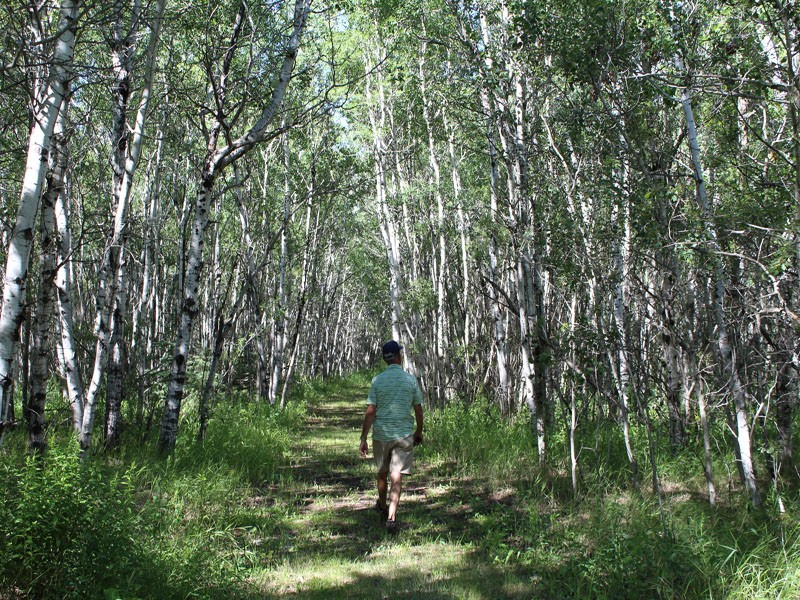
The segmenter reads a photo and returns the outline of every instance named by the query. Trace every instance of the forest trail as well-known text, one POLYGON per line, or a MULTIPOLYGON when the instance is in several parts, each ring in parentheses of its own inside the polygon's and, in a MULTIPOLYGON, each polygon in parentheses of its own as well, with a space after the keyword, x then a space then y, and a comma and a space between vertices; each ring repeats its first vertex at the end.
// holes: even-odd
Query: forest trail
POLYGON ((448 473, 450 469, 426 457, 424 451, 417 453, 414 475, 406 478, 398 514, 399 534, 390 537, 374 508, 376 498, 374 464, 358 457, 358 445, 367 389, 358 384, 337 388, 336 394, 316 401, 309 409, 306 429, 295 445, 290 477, 259 501, 285 504, 286 517, 280 530, 270 542, 276 546, 271 566, 256 573, 251 581, 267 598, 468 598, 530 598, 531 579, 502 565, 485 564, 472 542, 487 533, 475 517, 482 505, 498 501, 485 496, 473 481, 453 479, 448 473))

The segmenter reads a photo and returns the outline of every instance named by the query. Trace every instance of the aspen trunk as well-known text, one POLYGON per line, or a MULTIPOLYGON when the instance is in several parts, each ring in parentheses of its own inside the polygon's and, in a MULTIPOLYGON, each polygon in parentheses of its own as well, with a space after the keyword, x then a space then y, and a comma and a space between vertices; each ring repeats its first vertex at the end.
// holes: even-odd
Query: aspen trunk
MULTIPOLYGON (((301 39, 310 10, 310 0, 296 0, 294 4, 294 19, 292 33, 288 41, 278 78, 274 87, 271 100, 254 125, 242 136, 220 150, 217 146, 223 125, 217 120, 210 133, 208 150, 201 173, 189 250, 180 320, 174 348, 171 372, 165 402, 159 444, 160 451, 167 453, 173 451, 177 438, 179 417, 186 381, 186 374, 193 323, 200 310, 198 302, 198 291, 203 261, 203 247, 213 189, 215 181, 225 167, 234 163, 257 145, 275 137, 278 133, 267 131, 267 127, 273 122, 282 105, 295 63, 301 39)), ((217 87, 218 101, 224 106, 227 75, 245 18, 245 5, 242 3, 235 23, 229 50, 226 55, 217 87)))
MULTIPOLYGON (((574 382, 570 382, 569 389, 570 398, 569 405, 570 409, 569 432, 570 460, 570 469, 573 497, 577 498, 578 492, 578 455, 576 441, 576 434, 578 422, 578 416, 576 392, 576 386, 574 382)), ((570 318, 569 322, 570 332, 570 359, 573 365, 576 360, 577 312, 577 307, 578 301, 577 294, 573 294, 570 305, 570 318)))
POLYGON ((501 129, 500 135, 509 168, 510 176, 508 182, 509 194, 517 231, 517 281, 521 360, 521 370, 523 401, 530 411, 533 432, 536 438, 540 466, 544 466, 546 459, 545 428, 544 410, 546 399, 546 367, 543 360, 544 325, 545 321, 540 269, 541 252, 537 230, 539 226, 536 203, 530 189, 527 141, 528 137, 527 115, 527 82, 515 60, 510 60, 508 68, 509 80, 513 82, 514 94, 514 111, 508 118, 513 121, 501 129), (510 140, 508 130, 514 131, 510 140))
POLYGON ((131 356, 136 365, 138 401, 137 406, 137 424, 141 430, 143 423, 146 397, 146 374, 149 368, 155 329, 157 306, 157 281, 160 240, 159 236, 161 179, 161 160, 163 145, 163 137, 160 133, 156 135, 157 142, 153 163, 153 174, 149 179, 150 183, 142 208, 142 219, 145 224, 144 237, 142 244, 142 279, 140 291, 134 307, 131 322, 131 356))
POLYGON ((45 448, 45 413, 48 383, 50 376, 49 362, 55 293, 54 282, 56 274, 56 240, 57 232, 55 216, 55 205, 58 197, 64 194, 64 178, 66 170, 66 150, 62 124, 68 103, 66 98, 57 118, 51 146, 51 168, 47 178, 47 188, 43 196, 40 214, 40 238, 41 242, 39 280, 33 336, 33 345, 31 359, 31 395, 25 409, 29 432, 29 448, 35 452, 43 452, 45 448))
MULTIPOLYGON (((447 253, 445 229, 445 210, 441 179, 441 168, 436 150, 435 137, 433 125, 432 105, 428 90, 425 59, 427 51, 427 42, 423 41, 420 48, 418 61, 423 118, 426 127, 428 146, 428 159, 431 169, 429 180, 436 204, 436 230, 438 255, 435 261, 432 275, 434 287, 436 291, 436 305, 434 325, 434 353, 435 361, 433 370, 436 383, 435 387, 436 403, 443 407, 449 397, 445 384, 448 361, 445 352, 446 319, 445 306, 446 295, 445 288, 447 253)), ((424 21, 423 19, 423 34, 426 35, 424 21)))
POLYGON ((470 280, 469 243, 467 219, 463 204, 462 191, 462 186, 456 149, 455 136, 455 128, 444 113, 443 122, 448 138, 448 147, 454 198, 455 202, 460 244, 461 272, 462 277, 461 306, 463 313, 463 329, 462 342, 464 350, 465 371, 466 379, 469 386, 470 376, 470 352, 473 304, 471 300, 470 280))
MULTIPOLYGON (((501 305, 499 292, 502 288, 500 274, 498 241, 496 233, 492 231, 490 235, 489 250, 489 267, 487 288, 493 325, 494 354, 497 368, 498 384, 497 395, 502 415, 507 415, 511 412, 510 395, 510 389, 507 364, 506 329, 504 319, 504 312, 501 305)), ((498 194, 499 178, 497 162, 497 152, 492 123, 488 123, 488 136, 490 167, 490 210, 493 223, 498 223, 500 219, 498 204, 498 194)), ((482 91, 485 108, 489 108, 487 95, 482 91)))
POLYGON ((375 172, 375 186, 379 226, 385 250, 389 273, 389 304, 391 312, 391 337, 396 340, 402 340, 402 316, 401 299, 402 277, 400 269, 399 243, 395 221, 390 211, 387 198, 388 195, 385 140, 382 132, 386 128, 387 110, 381 81, 377 81, 377 90, 373 89, 372 75, 368 74, 365 80, 367 87, 367 97, 378 101, 378 106, 369 111, 374 140, 373 157, 375 172))
POLYGON ((751 449, 752 445, 747 406, 747 397, 736 367, 726 319, 724 301, 727 282, 723 260, 717 240, 718 239, 713 212, 707 195, 700 154, 700 150, 689 89, 685 87, 680 98, 686 122, 693 169, 697 190, 696 198, 701 212, 709 254, 713 266, 714 290, 712 303, 716 329, 718 350, 728 389, 734 404, 737 447, 742 481, 754 506, 761 505, 761 498, 757 487, 751 449))
POLYGON ((706 410, 705 393, 702 381, 699 381, 696 393, 698 405, 698 412, 700 416, 704 450, 704 473, 706 481, 710 506, 716 506, 716 492, 713 477, 710 430, 706 410))
POLYGON ((311 273, 312 269, 312 249, 316 248, 317 242, 317 235, 319 228, 319 208, 316 213, 316 220, 312 240, 311 227, 312 205, 315 182, 312 176, 306 207, 304 234, 305 239, 301 272, 301 280, 297 303, 295 321, 292 339, 290 345, 291 349, 283 388, 281 394, 280 405, 282 409, 286 404, 292 380, 297 364, 301 340, 302 325, 305 318, 307 299, 309 288, 309 282, 315 280, 315 274, 311 273))
POLYGON ((82 375, 78 363, 74 338, 74 312, 72 300, 72 263, 70 259, 73 252, 69 220, 69 208, 67 199, 63 193, 56 198, 55 215, 58 232, 58 268, 55 279, 59 324, 59 353, 61 368, 65 378, 70 407, 72 411, 72 421, 74 433, 79 433, 83 419, 84 390, 82 375))
POLYGON ((288 232, 292 194, 290 180, 290 173, 291 161, 288 135, 284 132, 282 144, 284 163, 284 186, 283 225, 281 233, 281 251, 279 265, 277 297, 277 309, 273 321, 272 365, 268 401, 273 406, 277 399, 283 366, 284 350, 286 345, 288 304, 287 299, 288 232))
POLYGON ((83 415, 84 391, 81 371, 78 363, 73 332, 74 312, 72 300, 73 263, 72 258, 73 251, 69 218, 69 200, 66 188, 66 172, 69 132, 65 127, 68 111, 66 105, 55 124, 54 141, 58 148, 58 155, 63 163, 59 174, 58 157, 55 162, 56 166, 53 173, 53 179, 61 178, 59 193, 54 194, 53 216, 56 229, 56 269, 52 281, 57 305, 59 341, 56 348, 61 373, 66 383, 67 396, 72 414, 72 427, 76 434, 80 432, 83 415))
POLYGON ((79 0, 62 0, 58 25, 58 35, 51 63, 46 91, 34 108, 33 126, 29 138, 25 171, 16 219, 7 250, 2 305, 0 309, 0 442, 1 444, 13 402, 14 364, 17 357, 17 344, 26 297, 29 264, 36 218, 42 193, 43 180, 47 167, 51 139, 58 114, 69 91, 78 15, 81 4, 79 0))
MULTIPOLYGON (((622 210, 615 208, 612 214, 612 222, 618 223, 622 221, 621 227, 622 231, 614 245, 614 255, 613 260, 615 281, 612 311, 613 321, 617 342, 617 347, 613 357, 611 366, 615 376, 617 387, 617 394, 620 400, 620 418, 626 452, 631 469, 633 485, 637 490, 639 486, 638 469, 638 462, 632 445, 630 426, 630 374, 628 358, 626 325, 627 285, 627 273, 626 264, 630 241, 629 210, 627 201, 622 210)), ((624 181, 619 187, 624 190, 624 181)))
POLYGON ((161 24, 166 0, 158 0, 151 26, 152 32, 146 52, 145 72, 140 101, 132 130, 129 135, 127 120, 133 62, 133 51, 136 47, 135 37, 139 34, 139 23, 142 17, 136 0, 133 7, 132 22, 130 30, 122 34, 121 9, 119 13, 119 31, 115 33, 115 42, 113 50, 114 64, 118 64, 117 81, 114 87, 115 107, 115 130, 117 134, 114 158, 114 198, 117 208, 112 245, 109 251, 110 263, 108 267, 113 273, 114 280, 111 297, 105 300, 110 309, 108 340, 109 363, 106 378, 106 419, 105 436, 106 444, 113 448, 119 441, 123 387, 123 382, 127 367, 127 349, 123 334, 127 310, 127 258, 128 216, 134 176, 140 159, 151 92, 161 24))

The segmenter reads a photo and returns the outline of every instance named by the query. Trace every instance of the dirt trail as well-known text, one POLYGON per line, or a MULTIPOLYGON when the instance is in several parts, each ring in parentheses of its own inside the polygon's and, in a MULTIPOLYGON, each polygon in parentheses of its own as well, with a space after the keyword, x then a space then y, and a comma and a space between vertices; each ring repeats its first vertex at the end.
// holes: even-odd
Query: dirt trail
POLYGON ((306 429, 296 446, 287 483, 271 491, 288 510, 280 535, 270 542, 276 545, 274 564, 253 578, 264 597, 295 598, 530 598, 519 575, 483 562, 471 540, 485 534, 472 518, 476 489, 469 490, 470 482, 452 480, 447 469, 419 452, 415 464, 415 474, 406 478, 398 516, 400 532, 390 537, 374 508, 376 497, 373 461, 359 458, 358 445, 367 389, 355 384, 310 407, 306 429))

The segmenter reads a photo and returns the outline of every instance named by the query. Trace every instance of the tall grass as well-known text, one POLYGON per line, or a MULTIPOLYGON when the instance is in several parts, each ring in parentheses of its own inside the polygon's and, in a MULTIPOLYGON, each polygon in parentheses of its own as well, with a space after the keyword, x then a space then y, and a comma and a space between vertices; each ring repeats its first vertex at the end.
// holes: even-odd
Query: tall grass
MULTIPOLYGON (((218 406, 203 443, 181 439, 174 455, 164 460, 149 446, 127 443, 119 452, 81 460, 76 445, 54 433, 44 459, 8 451, 0 458, 0 597, 95 598, 109 597, 142 598, 235 597, 243 570, 250 564, 249 550, 238 529, 247 519, 245 502, 259 486, 270 485, 281 479, 282 466, 289 460, 289 441, 301 425, 305 406, 299 402, 282 411, 267 406, 232 404, 218 406)), ((6 443, 20 447, 24 441, 21 436, 6 443)))
MULTIPOLYGON (((632 490, 630 470, 618 428, 585 423, 578 446, 583 449, 579 498, 572 498, 568 472, 568 448, 564 432, 555 432, 550 439, 547 472, 538 470, 535 444, 527 415, 505 422, 493 407, 479 401, 469 406, 452 406, 429 415, 424 456, 439 463, 473 487, 472 503, 482 509, 472 517, 478 529, 473 541, 488 561, 531 572, 531 597, 558 598, 800 598, 800 550, 797 499, 783 498, 788 503, 786 516, 777 514, 769 508, 753 511, 742 494, 726 493, 723 505, 712 509, 705 498, 700 459, 702 448, 691 448, 676 457, 665 450, 656 457, 664 487, 672 491, 663 494, 664 512, 649 487, 650 463, 640 464, 641 492, 632 490), (512 486, 512 496, 497 493, 512 486), (486 496, 501 497, 501 501, 486 501, 486 496)), ((635 443, 643 445, 646 433, 634 428, 635 443)), ((717 464, 717 473, 726 474, 725 464, 717 464)), ((639 447, 639 457, 646 458, 645 448, 639 447)))
POLYGON ((535 442, 532 438, 527 420, 521 417, 509 422, 502 420, 498 408, 485 401, 479 400, 467 406, 455 404, 443 409, 434 411, 426 415, 427 444, 420 449, 423 456, 436 458, 447 463, 454 472, 466 474, 478 473, 499 480, 522 475, 529 469, 530 459, 536 451, 535 442))

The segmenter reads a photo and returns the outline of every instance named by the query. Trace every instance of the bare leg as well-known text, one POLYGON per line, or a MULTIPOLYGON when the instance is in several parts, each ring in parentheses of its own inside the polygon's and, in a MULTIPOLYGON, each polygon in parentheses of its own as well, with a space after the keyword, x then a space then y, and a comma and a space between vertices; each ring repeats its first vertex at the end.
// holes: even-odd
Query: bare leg
POLYGON ((379 473, 377 480, 378 498, 378 502, 381 507, 387 507, 387 496, 388 486, 387 477, 388 473, 379 473))
POLYGON ((398 472, 391 472, 391 489, 389 497, 389 511, 388 520, 396 520, 396 513, 400 498, 402 482, 402 474, 398 472))

